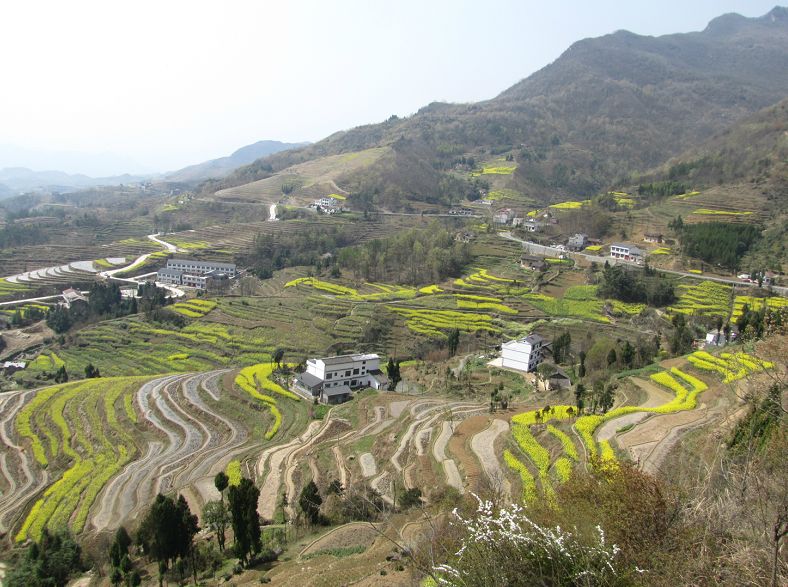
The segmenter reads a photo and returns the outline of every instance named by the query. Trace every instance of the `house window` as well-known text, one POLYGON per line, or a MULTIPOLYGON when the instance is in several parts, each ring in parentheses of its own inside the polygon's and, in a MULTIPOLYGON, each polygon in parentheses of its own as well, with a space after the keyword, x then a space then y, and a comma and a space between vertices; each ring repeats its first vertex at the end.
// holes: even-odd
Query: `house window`
POLYGON ((326 380, 332 379, 333 375, 333 373, 327 373, 325 379, 326 377, 326 380))
POLYGON ((356 381, 358 380, 355 379, 351 380, 350 385, 352 386, 356 386, 358 382, 356 381))
POLYGON ((345 377, 349 377, 351 374, 351 370, 346 370, 345 373, 345 377))
POLYGON ((359 373, 359 368, 357 368, 353 370, 353 375, 358 375, 359 373))

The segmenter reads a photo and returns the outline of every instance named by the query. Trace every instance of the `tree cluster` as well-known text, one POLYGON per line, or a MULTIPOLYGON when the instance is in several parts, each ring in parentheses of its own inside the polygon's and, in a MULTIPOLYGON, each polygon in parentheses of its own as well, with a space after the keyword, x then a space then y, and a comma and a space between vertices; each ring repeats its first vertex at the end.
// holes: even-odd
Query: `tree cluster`
POLYGON ((309 230, 297 230, 276 234, 259 234, 255 237, 251 250, 247 253, 239 256, 238 262, 249 267, 251 272, 263 279, 271 277, 274 271, 287 267, 303 265, 318 265, 322 262, 321 257, 328 253, 334 256, 338 250, 355 242, 357 228, 352 226, 310 226, 309 230))
POLYGON ((47 325, 58 333, 64 333, 76 324, 82 324, 134 314, 141 310, 148 314, 167 303, 166 291, 151 284, 143 284, 138 287, 139 303, 135 297, 123 299, 119 285, 115 283, 94 283, 91 287, 88 295, 87 302, 75 301, 70 307, 56 306, 50 309, 46 316, 47 325))
POLYGON ((672 304, 676 299, 673 284, 665 278, 663 274, 659 274, 647 267, 643 270, 630 269, 621 265, 610 265, 606 261, 597 293, 600 298, 611 298, 630 303, 644 303, 656 307, 662 307, 672 304))
POLYGON ((650 202, 666 198, 675 195, 683 194, 689 191, 692 187, 687 184, 673 180, 666 180, 639 185, 637 190, 639 198, 641 202, 650 202))
POLYGON ((761 238, 761 228, 755 225, 720 222, 707 222, 695 224, 679 223, 677 219, 672 226, 677 232, 683 253, 691 257, 697 258, 716 266, 720 266, 734 270, 739 268, 743 257, 761 238))
POLYGON ((386 239, 374 240, 363 245, 343 249, 339 255, 339 264, 344 268, 351 270, 357 276, 369 281, 391 281, 410 284, 433 283, 461 275, 463 269, 471 260, 471 254, 467 244, 455 241, 452 233, 438 223, 434 223, 427 230, 415 228, 401 232, 386 239))
POLYGON ((50 534, 48 530, 44 529, 40 540, 31 544, 14 566, 7 578, 9 587, 60 587, 65 586, 73 575, 81 573, 83 569, 80 546, 66 533, 50 534))
MULTIPOLYGON (((178 561, 180 570, 189 564, 189 558, 193 563, 194 548, 193 539, 199 530, 197 517, 190 512, 187 502, 180 494, 176 500, 170 497, 158 494, 153 504, 147 514, 143 519, 137 535, 137 540, 146 555, 159 563, 159 571, 160 579, 171 566, 178 561)), ((196 570, 192 563, 192 569, 196 585, 196 570)))

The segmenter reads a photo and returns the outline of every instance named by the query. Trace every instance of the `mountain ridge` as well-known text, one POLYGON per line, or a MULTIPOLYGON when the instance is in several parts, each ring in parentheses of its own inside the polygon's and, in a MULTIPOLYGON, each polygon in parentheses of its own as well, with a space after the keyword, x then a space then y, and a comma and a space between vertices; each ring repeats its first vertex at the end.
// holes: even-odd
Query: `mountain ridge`
POLYGON ((202 188, 208 193, 262 179, 306 160, 381 146, 392 146, 391 153, 365 172, 344 179, 350 190, 368 194, 381 205, 396 208, 400 199, 450 201, 438 186, 456 178, 450 171, 455 158, 472 154, 476 160, 507 152, 516 158, 517 168, 508 187, 546 202, 568 196, 590 196, 628 174, 654 168, 744 117, 788 96, 788 79, 783 75, 788 46, 788 20, 785 9, 779 6, 760 18, 718 16, 702 31, 650 37, 623 31, 574 43, 558 59, 489 100, 470 104, 430 103, 411 116, 334 133, 316 144, 260 159, 202 188), (409 176, 414 170, 423 180, 416 185, 409 176))

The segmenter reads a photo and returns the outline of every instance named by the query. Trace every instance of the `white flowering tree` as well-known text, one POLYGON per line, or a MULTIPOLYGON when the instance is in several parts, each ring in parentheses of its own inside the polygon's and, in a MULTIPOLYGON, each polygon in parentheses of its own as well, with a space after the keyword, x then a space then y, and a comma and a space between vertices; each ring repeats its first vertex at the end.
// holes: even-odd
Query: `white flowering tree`
POLYGON ((479 505, 475 515, 465 519, 455 508, 453 524, 461 526, 463 533, 459 549, 448 563, 435 566, 426 584, 457 587, 484 586, 575 586, 584 587, 633 585, 638 583, 637 576, 644 571, 635 568, 632 572, 623 572, 615 565, 619 548, 614 544, 607 544, 602 528, 598 526, 596 536, 584 540, 572 533, 559 527, 543 527, 529 519, 524 508, 514 504, 496 510, 492 502, 477 498, 479 505))

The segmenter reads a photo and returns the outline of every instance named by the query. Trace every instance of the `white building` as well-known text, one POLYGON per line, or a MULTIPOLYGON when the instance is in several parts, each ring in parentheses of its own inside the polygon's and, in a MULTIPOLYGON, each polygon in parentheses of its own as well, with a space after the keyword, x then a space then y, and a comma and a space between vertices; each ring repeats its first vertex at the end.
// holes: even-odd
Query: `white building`
POLYGON ((208 273, 217 272, 225 274, 230 278, 235 277, 236 271, 236 265, 233 263, 227 263, 208 261, 203 261, 179 259, 168 259, 166 266, 167 269, 179 270, 194 275, 200 275, 208 273))
POLYGON ((166 267, 158 271, 156 280, 161 283, 173 285, 182 285, 194 287, 200 289, 207 289, 208 279, 226 279, 235 277, 237 270, 235 264, 206 261, 201 261, 178 259, 169 259, 166 267))
POLYGON ((705 339, 705 346, 725 346, 727 341, 724 333, 715 330, 707 332, 705 339))
POLYGON ((634 245, 615 243, 610 245, 610 257, 640 264, 643 262, 643 251, 634 245))
POLYGON ((502 345, 502 367, 528 372, 535 370, 538 365, 544 358, 544 352, 549 343, 546 339, 537 334, 531 334, 521 339, 513 340, 502 345))
POLYGON ((352 354, 325 358, 311 359, 307 360, 305 372, 298 375, 295 380, 295 385, 323 403, 340 403, 350 398, 353 390, 368 387, 378 390, 385 388, 388 383, 388 378, 380 371, 380 357, 376 354, 352 354))
POLYGON ((513 211, 509 208, 505 208, 497 211, 493 216, 493 222, 497 224, 507 224, 514 215, 513 211))

